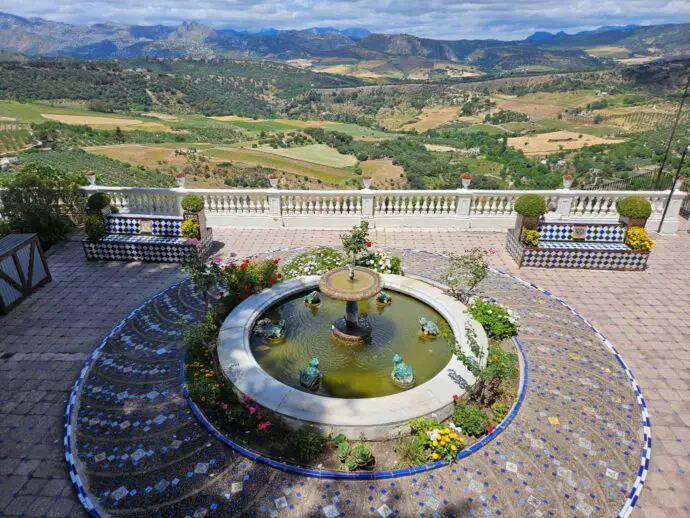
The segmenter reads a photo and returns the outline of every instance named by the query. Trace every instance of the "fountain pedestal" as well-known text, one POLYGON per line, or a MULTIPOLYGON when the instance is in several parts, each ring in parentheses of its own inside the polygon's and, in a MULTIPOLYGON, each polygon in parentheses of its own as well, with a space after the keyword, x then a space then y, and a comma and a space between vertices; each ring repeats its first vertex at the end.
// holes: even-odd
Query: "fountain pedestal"
POLYGON ((332 270, 324 275, 321 279, 319 285, 321 292, 331 298, 346 301, 346 312, 345 316, 334 321, 332 325, 332 331, 336 337, 346 342, 359 343, 366 341, 370 337, 372 329, 371 325, 366 318, 362 317, 358 314, 357 302, 375 296, 381 289, 382 284, 380 276, 377 272, 365 268, 348 266, 332 270))

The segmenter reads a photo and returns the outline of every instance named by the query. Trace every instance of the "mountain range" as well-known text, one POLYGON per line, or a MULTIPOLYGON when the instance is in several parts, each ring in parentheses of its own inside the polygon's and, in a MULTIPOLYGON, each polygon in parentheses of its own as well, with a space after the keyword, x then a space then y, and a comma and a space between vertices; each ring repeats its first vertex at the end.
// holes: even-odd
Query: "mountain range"
POLYGON ((434 64, 438 62, 466 65, 481 72, 500 72, 522 68, 550 70, 595 68, 611 62, 615 58, 664 58, 690 56, 690 24, 676 24, 645 26, 604 27, 575 34, 537 32, 523 41, 475 40, 438 40, 403 34, 380 34, 357 28, 340 30, 332 27, 318 27, 302 30, 265 29, 257 32, 218 29, 193 21, 184 22, 176 27, 163 25, 147 26, 104 23, 89 25, 77 25, 0 13, 0 50, 35 56, 95 59, 141 57, 190 58, 194 59, 237 58, 284 60, 304 59, 311 60, 347 59, 365 61, 382 60, 386 62, 415 59, 434 64), (594 52, 597 47, 616 50, 608 56, 609 50, 594 52))

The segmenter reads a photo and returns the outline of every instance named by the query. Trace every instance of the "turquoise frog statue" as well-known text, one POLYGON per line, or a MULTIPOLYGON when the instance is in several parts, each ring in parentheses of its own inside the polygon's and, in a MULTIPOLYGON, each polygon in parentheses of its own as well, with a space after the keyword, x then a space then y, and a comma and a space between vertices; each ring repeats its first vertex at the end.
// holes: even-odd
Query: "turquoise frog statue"
POLYGON ((312 358, 309 363, 309 366, 305 369, 300 370, 300 384, 304 387, 311 390, 315 390, 318 386, 322 376, 319 369, 319 360, 316 358, 312 358))
POLYGON ((419 322, 421 326, 420 333, 425 337, 435 337, 439 335, 440 331, 438 327, 435 323, 428 319, 424 317, 422 317, 419 322))
POLYGON ((402 388, 408 388, 414 385, 415 380, 412 367, 404 362, 403 358, 396 353, 393 358, 393 369, 391 374, 391 378, 394 384, 402 388))
POLYGON ((391 304, 392 303, 392 299, 389 295, 382 291, 376 296, 375 301, 376 305, 380 307, 387 306, 391 304))
POLYGON ((310 293, 305 297, 304 301, 306 305, 313 306, 317 306, 321 304, 321 300, 319 292, 315 290, 310 293))

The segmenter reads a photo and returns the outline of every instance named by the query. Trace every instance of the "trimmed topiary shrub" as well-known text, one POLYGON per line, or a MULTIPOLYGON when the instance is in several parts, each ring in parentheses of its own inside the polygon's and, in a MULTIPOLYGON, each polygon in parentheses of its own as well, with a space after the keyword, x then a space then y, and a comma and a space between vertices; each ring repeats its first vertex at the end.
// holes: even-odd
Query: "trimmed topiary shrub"
POLYGON ((652 209, 651 202, 640 196, 629 196, 616 201, 616 207, 620 216, 635 219, 645 219, 650 217, 652 209))
POLYGON ((518 197, 515 202, 515 209, 517 213, 525 217, 538 217, 544 215, 547 210, 546 202, 543 196, 532 194, 526 194, 518 197))
POLYGON ((89 209, 96 211, 100 211, 105 208, 110 206, 111 202, 110 198, 107 194, 98 192, 94 194, 89 197, 87 205, 89 209))
POLYGON ((185 211, 195 213, 201 212, 204 208, 204 203, 203 199, 199 196, 193 194, 189 194, 184 196, 181 202, 182 207, 185 211))
POLYGON ((104 222, 102 217, 98 215, 90 215, 85 218, 84 222, 84 226, 85 232, 87 236, 90 241, 97 241, 106 235, 107 231, 106 226, 104 222))

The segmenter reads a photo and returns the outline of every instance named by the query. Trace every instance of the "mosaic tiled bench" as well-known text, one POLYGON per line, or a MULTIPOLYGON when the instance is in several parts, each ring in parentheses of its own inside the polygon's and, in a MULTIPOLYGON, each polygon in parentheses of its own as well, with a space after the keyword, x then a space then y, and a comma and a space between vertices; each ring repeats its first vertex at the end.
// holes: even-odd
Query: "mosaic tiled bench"
MULTIPOLYGON (((172 216, 123 215, 113 214, 106 217, 105 221, 108 234, 95 243, 86 239, 82 242, 87 260, 108 260, 162 262, 183 262, 189 252, 186 238, 182 237, 181 232, 182 217, 172 216)), ((208 252, 212 244, 212 230, 207 228, 201 241, 203 251, 208 252)))
POLYGON ((618 270, 644 270, 650 253, 630 249, 625 243, 626 227, 620 223, 600 222, 580 222, 574 221, 559 223, 545 222, 539 226, 540 239, 537 248, 526 247, 519 239, 519 230, 509 231, 507 238, 508 251, 520 267, 572 268, 618 270), (580 239, 575 239, 575 233, 579 231, 580 239))

